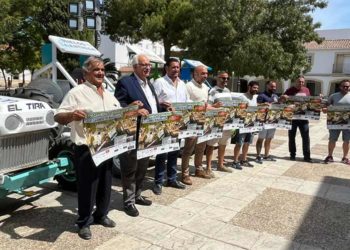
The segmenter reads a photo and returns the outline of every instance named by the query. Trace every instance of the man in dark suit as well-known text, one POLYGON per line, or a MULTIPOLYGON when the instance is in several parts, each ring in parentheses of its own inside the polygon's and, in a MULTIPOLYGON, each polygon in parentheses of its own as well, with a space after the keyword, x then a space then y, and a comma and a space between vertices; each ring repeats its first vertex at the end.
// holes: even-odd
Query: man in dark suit
MULTIPOLYGON (((138 114, 139 113, 137 130, 139 130, 140 126, 140 118, 149 114, 154 114, 160 112, 161 110, 154 88, 149 82, 147 78, 150 74, 151 66, 149 59, 144 55, 135 55, 132 62, 134 73, 129 76, 125 77, 118 81, 115 92, 115 96, 123 107, 133 104, 139 106, 138 114)), ((137 150, 133 150, 120 155, 121 175, 123 189, 124 211, 130 216, 136 217, 140 214, 134 204, 149 206, 153 203, 141 195, 143 182, 149 162, 149 158, 145 158, 137 160, 137 150)))

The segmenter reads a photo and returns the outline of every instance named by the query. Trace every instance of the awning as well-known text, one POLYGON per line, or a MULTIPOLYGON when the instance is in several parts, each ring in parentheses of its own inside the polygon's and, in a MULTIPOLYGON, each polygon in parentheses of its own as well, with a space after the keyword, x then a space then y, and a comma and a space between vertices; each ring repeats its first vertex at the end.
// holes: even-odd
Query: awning
POLYGON ((157 56, 154 52, 143 48, 136 45, 126 44, 127 49, 129 54, 131 53, 138 54, 143 54, 147 56, 150 61, 150 62, 157 63, 165 64, 165 62, 161 57, 157 56))
POLYGON ((183 58, 184 63, 188 64, 191 68, 194 68, 200 65, 204 65, 210 72, 212 69, 212 68, 206 65, 201 62, 196 60, 184 59, 183 58))

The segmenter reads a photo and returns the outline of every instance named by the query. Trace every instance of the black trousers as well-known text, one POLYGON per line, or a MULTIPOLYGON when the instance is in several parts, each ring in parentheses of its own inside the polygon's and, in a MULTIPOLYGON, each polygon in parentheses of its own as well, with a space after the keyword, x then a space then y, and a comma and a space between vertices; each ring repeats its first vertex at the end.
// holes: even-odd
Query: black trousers
POLYGON ((93 161, 89 150, 87 146, 83 145, 75 147, 75 162, 77 178, 78 196, 78 219, 76 223, 79 228, 92 224, 95 219, 101 219, 107 216, 109 208, 111 194, 112 174, 111 170, 112 166, 112 160, 108 160, 102 163, 97 168, 93 161), (95 203, 96 205, 96 209, 93 214, 92 214, 95 203))
POLYGON ((289 145, 289 149, 290 155, 295 157, 296 153, 296 145, 295 140, 297 129, 298 127, 302 138, 302 147, 303 151, 304 159, 310 159, 310 147, 309 126, 309 121, 307 120, 292 120, 292 126, 291 130, 288 131, 289 145))
POLYGON ((142 186, 143 188, 143 183, 146 173, 149 162, 149 157, 137 160, 137 155, 136 150, 131 150, 133 151, 126 152, 120 155, 119 155, 121 171, 121 177, 123 189, 123 195, 124 205, 129 205, 135 203, 135 199, 141 196, 142 186))

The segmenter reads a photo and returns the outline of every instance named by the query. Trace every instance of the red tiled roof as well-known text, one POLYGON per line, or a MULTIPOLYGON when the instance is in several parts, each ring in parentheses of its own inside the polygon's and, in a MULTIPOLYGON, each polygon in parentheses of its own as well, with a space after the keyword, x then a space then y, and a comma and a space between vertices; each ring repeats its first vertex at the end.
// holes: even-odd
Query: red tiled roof
POLYGON ((313 41, 305 44, 306 49, 350 49, 350 39, 342 39, 338 40, 324 40, 321 44, 317 44, 317 42, 313 41))

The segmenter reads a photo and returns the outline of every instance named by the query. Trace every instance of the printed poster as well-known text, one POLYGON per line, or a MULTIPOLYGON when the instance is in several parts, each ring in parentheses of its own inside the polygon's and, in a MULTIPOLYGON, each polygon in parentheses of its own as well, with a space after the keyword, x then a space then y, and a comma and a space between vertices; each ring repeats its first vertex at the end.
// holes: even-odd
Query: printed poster
POLYGON ((320 114, 322 107, 322 100, 320 97, 314 96, 290 96, 287 101, 287 104, 292 105, 294 105, 294 112, 293 119, 300 119, 315 120, 319 120, 320 118, 320 114))
POLYGON ((176 111, 182 112, 182 125, 180 128, 179 134, 178 138, 181 139, 189 137, 197 136, 201 136, 204 134, 204 130, 205 116, 206 107, 204 102, 180 102, 176 103, 172 103, 172 105, 176 111))
POLYGON ((179 136, 179 129, 181 125, 182 113, 163 112, 156 114, 151 114, 147 116, 141 118, 140 132, 139 137, 138 144, 137 159, 141 159, 147 157, 155 155, 169 152, 179 150, 180 148, 178 136, 179 136))
POLYGON ((293 110, 292 108, 285 104, 271 104, 267 112, 265 124, 263 125, 264 129, 271 129, 276 128, 291 129, 291 125, 293 114, 293 110))
POLYGON ((329 106, 327 112, 327 129, 334 129, 338 130, 343 129, 350 129, 350 107, 348 106, 329 106))
POLYGON ((224 123, 223 130, 230 130, 234 129, 243 128, 244 126, 244 120, 240 118, 237 114, 238 110, 241 108, 245 109, 247 105, 247 103, 240 100, 241 99, 225 98, 217 98, 214 103, 219 102, 223 104, 222 108, 227 112, 227 115, 224 123))
POLYGON ((215 109, 211 110, 208 110, 205 114, 204 135, 199 137, 198 136, 197 144, 203 142, 213 139, 220 138, 222 137, 223 127, 225 119, 227 115, 227 112, 222 109, 215 109))
POLYGON ((260 131, 263 129, 263 124, 265 121, 267 111, 266 107, 253 106, 249 106, 243 111, 242 112, 242 117, 244 117, 244 128, 239 128, 239 133, 250 133, 260 131))
POLYGON ((95 165, 98 166, 106 160, 125 152, 136 148, 137 115, 137 106, 130 106, 128 107, 110 111, 96 112, 91 112, 87 114, 87 118, 84 119, 84 132, 86 137, 86 141, 91 153, 95 165))

